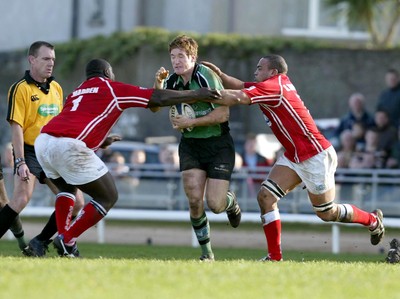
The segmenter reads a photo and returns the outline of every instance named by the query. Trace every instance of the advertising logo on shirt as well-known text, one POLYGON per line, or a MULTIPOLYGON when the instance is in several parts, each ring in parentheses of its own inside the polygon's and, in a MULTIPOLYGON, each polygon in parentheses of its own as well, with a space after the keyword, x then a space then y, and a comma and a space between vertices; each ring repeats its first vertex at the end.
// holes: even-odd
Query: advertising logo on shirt
POLYGON ((38 109, 38 114, 45 117, 48 116, 54 116, 58 115, 60 111, 59 110, 59 106, 55 104, 49 104, 51 105, 45 104, 41 105, 40 105, 38 109))

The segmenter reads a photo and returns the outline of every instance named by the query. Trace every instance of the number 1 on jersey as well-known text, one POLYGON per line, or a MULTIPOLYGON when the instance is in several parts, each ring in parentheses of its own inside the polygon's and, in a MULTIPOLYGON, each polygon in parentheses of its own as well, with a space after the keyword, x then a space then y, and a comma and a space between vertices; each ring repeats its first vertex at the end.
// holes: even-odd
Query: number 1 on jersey
POLYGON ((71 111, 76 111, 80 103, 83 98, 83 95, 80 96, 72 101, 73 105, 73 108, 72 106, 71 111))

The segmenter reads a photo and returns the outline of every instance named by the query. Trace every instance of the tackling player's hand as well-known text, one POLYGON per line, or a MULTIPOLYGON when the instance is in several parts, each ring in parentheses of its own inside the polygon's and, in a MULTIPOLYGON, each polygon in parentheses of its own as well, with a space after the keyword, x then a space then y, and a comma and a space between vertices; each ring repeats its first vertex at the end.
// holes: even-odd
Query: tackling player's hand
POLYGON ((103 143, 100 147, 100 148, 105 149, 114 142, 117 141, 121 141, 122 139, 122 137, 118 135, 111 135, 109 136, 105 139, 103 143))
POLYGON ((205 100, 203 101, 209 100, 213 100, 211 101, 217 100, 221 100, 222 98, 221 92, 218 90, 205 88, 201 88, 197 90, 198 98, 198 100, 205 100))
POLYGON ((212 63, 205 61, 201 61, 201 65, 202 64, 206 66, 216 73, 219 77, 221 76, 222 72, 217 66, 212 63))

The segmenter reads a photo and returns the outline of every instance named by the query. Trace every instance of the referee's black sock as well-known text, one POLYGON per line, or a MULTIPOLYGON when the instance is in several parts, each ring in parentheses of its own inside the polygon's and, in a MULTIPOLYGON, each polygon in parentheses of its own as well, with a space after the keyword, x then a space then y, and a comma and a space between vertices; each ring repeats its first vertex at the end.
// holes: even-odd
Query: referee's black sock
POLYGON ((7 204, 1 209, 0 214, 0 237, 1 239, 10 227, 18 215, 19 214, 8 206, 10 205, 7 204))
POLYGON ((41 241, 46 241, 50 240, 53 236, 53 235, 57 233, 57 225, 56 221, 55 210, 51 215, 48 221, 45 226, 41 232, 36 238, 41 241))

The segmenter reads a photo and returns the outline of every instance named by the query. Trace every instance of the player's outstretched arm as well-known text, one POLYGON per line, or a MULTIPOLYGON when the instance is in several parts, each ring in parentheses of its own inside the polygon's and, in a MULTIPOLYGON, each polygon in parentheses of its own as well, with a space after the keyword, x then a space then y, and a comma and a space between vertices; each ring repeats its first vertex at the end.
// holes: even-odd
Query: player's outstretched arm
POLYGON ((197 90, 185 90, 181 91, 161 89, 155 89, 152 95, 148 104, 148 108, 163 106, 169 106, 185 102, 188 103, 193 103, 197 101, 204 101, 217 100, 221 99, 221 95, 220 91, 216 90, 212 90, 205 88, 201 88, 197 90))
POLYGON ((251 101, 247 94, 240 90, 224 89, 226 90, 220 90, 221 96, 222 94, 222 99, 220 100, 216 100, 215 103, 217 103, 221 105, 232 106, 241 104, 242 105, 250 105, 251 101))
POLYGON ((243 89, 244 87, 244 82, 234 77, 228 75, 222 72, 219 67, 210 62, 204 61, 200 63, 208 67, 212 70, 220 77, 225 88, 232 89, 243 89))

